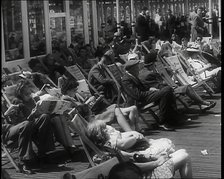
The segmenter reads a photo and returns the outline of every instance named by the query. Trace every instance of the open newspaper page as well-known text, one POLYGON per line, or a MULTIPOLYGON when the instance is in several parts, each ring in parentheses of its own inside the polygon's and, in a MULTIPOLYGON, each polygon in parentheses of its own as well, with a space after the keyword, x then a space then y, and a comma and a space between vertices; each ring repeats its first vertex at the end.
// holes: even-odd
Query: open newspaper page
POLYGON ((36 107, 33 110, 31 114, 32 115, 37 116, 35 115, 46 114, 57 114, 61 115, 62 114, 66 111, 70 111, 72 108, 72 103, 70 101, 62 100, 61 99, 54 96, 48 95, 50 94, 46 94, 41 96, 39 101, 36 103, 36 107))

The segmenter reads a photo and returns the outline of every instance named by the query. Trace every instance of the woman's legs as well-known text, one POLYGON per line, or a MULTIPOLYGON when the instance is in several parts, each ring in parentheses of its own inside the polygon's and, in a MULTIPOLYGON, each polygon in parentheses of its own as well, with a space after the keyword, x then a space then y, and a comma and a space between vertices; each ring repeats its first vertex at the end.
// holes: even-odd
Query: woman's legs
POLYGON ((132 129, 138 131, 140 130, 139 123, 139 117, 137 107, 133 105, 133 106, 128 107, 124 108, 120 108, 120 109, 123 114, 124 115, 129 117, 130 121, 130 125, 132 129))
POLYGON ((121 109, 119 108, 115 108, 115 116, 118 123, 122 128, 125 132, 129 131, 133 131, 132 130, 125 117, 121 111, 121 109))
POLYGON ((186 151, 185 149, 180 149, 169 155, 172 159, 174 163, 174 170, 176 171, 178 168, 181 176, 181 178, 192 178, 192 172, 191 161, 189 155, 186 151))

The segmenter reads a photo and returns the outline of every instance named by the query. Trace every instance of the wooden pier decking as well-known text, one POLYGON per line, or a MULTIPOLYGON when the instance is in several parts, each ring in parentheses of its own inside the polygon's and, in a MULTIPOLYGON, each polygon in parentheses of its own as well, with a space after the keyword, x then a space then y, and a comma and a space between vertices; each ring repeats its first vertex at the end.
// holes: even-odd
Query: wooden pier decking
MULTIPOLYGON (((155 139, 165 137, 171 139, 175 145, 177 149, 183 148, 187 150, 191 157, 192 162, 193 174, 193 178, 206 178, 210 179, 215 178, 221 178, 221 94, 219 93, 210 99, 217 102, 216 107, 209 111, 204 114, 187 114, 193 119, 189 123, 183 126, 179 127, 176 131, 172 132, 154 130, 150 131, 150 134, 146 134, 147 137, 155 139), (202 155, 201 150, 207 150, 208 155, 202 155)), ((2 168, 6 169, 6 170, 13 179, 26 179, 30 178, 35 179, 45 178, 50 179, 61 178, 62 175, 67 172, 74 173, 81 171, 88 168, 89 164, 87 159, 83 150, 77 151, 77 161, 73 162, 65 163, 66 159, 68 159, 67 155, 61 146, 58 146, 56 152, 49 154, 51 159, 51 160, 55 160, 56 164, 51 164, 45 165, 40 169, 35 170, 37 173, 29 176, 19 173, 17 173, 10 163, 3 165, 7 160, 6 158, 2 158, 2 168)), ((150 122, 152 119, 149 114, 144 114, 150 122)), ((179 178, 179 174, 177 171, 174 178, 179 178)), ((191 108, 199 108, 193 105, 191 108)), ((77 143, 79 142, 76 137, 77 143)))

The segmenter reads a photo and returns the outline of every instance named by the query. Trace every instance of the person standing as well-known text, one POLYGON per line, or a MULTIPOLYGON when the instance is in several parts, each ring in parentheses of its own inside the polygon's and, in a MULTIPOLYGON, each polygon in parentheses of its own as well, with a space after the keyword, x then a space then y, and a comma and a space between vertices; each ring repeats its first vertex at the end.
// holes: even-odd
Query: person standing
POLYGON ((165 24, 166 22, 166 29, 169 40, 170 39, 172 34, 176 31, 174 31, 175 29, 175 23, 176 19, 174 15, 173 15, 171 10, 169 9, 168 8, 165 24))
POLYGON ((191 32, 191 41, 194 42, 198 36, 202 36, 203 37, 205 31, 204 22, 202 18, 202 12, 203 8, 201 7, 200 6, 197 10, 197 14, 192 21, 191 32))
POLYGON ((146 16, 146 12, 148 9, 147 7, 143 7, 142 10, 136 20, 136 32, 139 37, 140 35, 140 42, 147 40, 149 35, 149 26, 146 16))
POLYGON ((163 17, 162 17, 160 9, 157 9, 156 12, 154 19, 155 22, 158 27, 158 35, 160 39, 161 34, 162 36, 163 26, 163 17))

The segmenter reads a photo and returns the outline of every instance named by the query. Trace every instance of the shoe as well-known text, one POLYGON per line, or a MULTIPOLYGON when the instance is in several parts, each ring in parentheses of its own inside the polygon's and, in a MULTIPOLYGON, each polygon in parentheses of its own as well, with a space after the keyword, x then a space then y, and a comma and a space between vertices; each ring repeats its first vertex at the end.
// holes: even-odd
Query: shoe
POLYGON ((22 163, 18 164, 19 170, 20 172, 26 174, 31 175, 29 174, 34 174, 35 172, 26 165, 23 163, 24 164, 20 164, 22 163))
POLYGON ((144 163, 150 161, 142 154, 134 154, 133 157, 134 161, 140 163, 144 163))
POLYGON ((171 127, 166 125, 167 124, 162 124, 164 125, 158 125, 158 128, 165 131, 175 131, 175 129, 171 127))
POLYGON ((200 107, 202 111, 205 111, 215 107, 216 106, 216 102, 210 102, 210 105, 201 105, 200 107))

